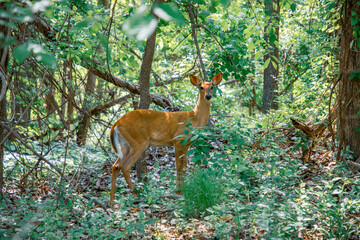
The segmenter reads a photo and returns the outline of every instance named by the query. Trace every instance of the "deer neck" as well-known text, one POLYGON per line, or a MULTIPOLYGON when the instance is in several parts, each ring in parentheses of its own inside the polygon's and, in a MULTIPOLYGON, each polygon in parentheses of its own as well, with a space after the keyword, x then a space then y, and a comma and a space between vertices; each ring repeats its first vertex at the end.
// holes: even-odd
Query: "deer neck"
POLYGON ((200 94, 199 93, 197 104, 194 109, 193 111, 195 114, 195 115, 192 126, 193 125, 195 127, 202 127, 206 126, 207 123, 210 115, 210 107, 211 103, 210 101, 205 99, 205 97, 200 94))

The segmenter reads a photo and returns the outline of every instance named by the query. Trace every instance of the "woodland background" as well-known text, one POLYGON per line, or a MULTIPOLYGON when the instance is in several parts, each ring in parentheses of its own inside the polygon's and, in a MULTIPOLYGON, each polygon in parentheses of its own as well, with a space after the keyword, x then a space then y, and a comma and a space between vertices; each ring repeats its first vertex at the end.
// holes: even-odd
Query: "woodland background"
POLYGON ((122 239, 360 239, 360 95, 360 2, 355 0, 220 0, 170 1, 84 0, 42 1, 2 0, 0 4, 0 190, 0 239, 91 239, 95 238, 122 239), (190 110, 196 105, 197 91, 189 82, 189 75, 194 74, 205 80, 220 72, 224 72, 224 79, 212 101, 211 119, 205 129, 192 129, 192 147, 188 154, 190 165, 182 196, 175 194, 175 171, 173 148, 150 148, 138 163, 132 177, 141 180, 147 164, 147 181, 135 182, 141 197, 135 200, 121 175, 117 178, 116 206, 109 207, 109 196, 111 165, 117 159, 110 146, 109 131, 113 123, 125 112, 142 107, 166 111, 190 110))

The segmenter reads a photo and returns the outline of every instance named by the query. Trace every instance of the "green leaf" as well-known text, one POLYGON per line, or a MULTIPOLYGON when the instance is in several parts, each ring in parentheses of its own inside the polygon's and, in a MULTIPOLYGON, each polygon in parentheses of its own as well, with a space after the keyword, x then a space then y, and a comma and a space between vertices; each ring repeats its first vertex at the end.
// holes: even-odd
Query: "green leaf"
POLYGON ((231 0, 221 0, 221 4, 227 6, 230 4, 231 0))
POLYGON ((57 62, 55 58, 51 55, 44 53, 40 53, 36 55, 39 57, 40 57, 39 61, 46 65, 52 68, 55 68, 57 66, 57 62))
POLYGON ((29 43, 25 43, 23 44, 18 46, 14 48, 13 53, 15 59, 17 63, 21 63, 22 62, 29 56, 31 52, 28 48, 29 47, 29 43))
POLYGON ((255 43, 252 41, 250 41, 248 45, 248 52, 252 52, 252 51, 255 47, 255 43))
POLYGON ((292 3, 290 7, 293 13, 294 12, 296 11, 296 7, 297 7, 296 3, 292 3))
POLYGON ((123 31, 130 37, 136 38, 138 40, 144 40, 148 38, 156 29, 158 22, 158 20, 152 15, 148 13, 148 7, 144 6, 142 6, 130 17, 126 20, 122 27, 123 31))
POLYGON ((254 59, 257 60, 261 58, 262 56, 263 58, 263 53, 259 51, 255 53, 254 59))
POLYGON ((272 64, 275 70, 277 70, 278 67, 275 61, 271 61, 272 64))
POLYGON ((91 49, 92 47, 90 43, 88 42, 90 41, 84 40, 83 41, 83 42, 88 49, 91 49))
POLYGON ((186 139, 182 139, 184 140, 181 140, 180 144, 183 145, 185 145, 186 144, 188 140, 186 139))
POLYGON ((184 25, 186 23, 186 19, 185 18, 180 11, 176 5, 167 3, 157 4, 153 9, 153 13, 157 15, 160 18, 167 21, 173 21, 178 24, 180 25, 184 25))
POLYGON ((152 219, 148 219, 148 220, 144 222, 144 225, 148 225, 153 224, 161 219, 154 218, 150 218, 152 219))
POLYGON ((93 23, 93 20, 91 19, 86 19, 76 24, 74 27, 76 29, 88 28, 91 23, 93 23))
POLYGON ((356 25, 358 23, 359 19, 357 18, 351 18, 351 25, 356 25))
POLYGON ((10 36, 11 37, 4 37, 6 38, 1 40, 3 40, 3 43, 1 47, 3 47, 3 48, 12 44, 15 42, 15 38, 10 36))
POLYGON ((269 58, 265 61, 264 65, 264 69, 268 68, 271 58, 269 58))
POLYGON ((192 154, 197 152, 197 150, 195 149, 190 149, 187 153, 188 156, 192 154))

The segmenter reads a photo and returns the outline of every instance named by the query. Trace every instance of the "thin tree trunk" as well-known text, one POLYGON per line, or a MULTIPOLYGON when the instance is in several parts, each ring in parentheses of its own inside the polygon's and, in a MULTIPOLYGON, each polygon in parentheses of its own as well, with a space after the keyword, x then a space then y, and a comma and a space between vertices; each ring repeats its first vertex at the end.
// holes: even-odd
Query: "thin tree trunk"
MULTIPOLYGON (((1 40, 0 42, 0 70, 2 79, 0 82, 0 88, 2 91, 2 95, 3 93, 2 99, 0 99, 0 121, 6 121, 7 119, 6 106, 6 77, 8 69, 9 59, 9 47, 1 48, 2 44, 1 40)), ((3 169, 4 171, 4 148, 3 144, 0 144, 0 193, 2 193, 2 190, 4 186, 3 169)), ((7 26, 3 25, 0 25, 0 32, 4 33, 5 36, 9 35, 7 34, 10 30, 7 26)), ((0 143, 4 142, 5 133, 5 129, 0 125, 0 143)), ((3 9, 3 4, 0 3, 0 9, 3 9)))
MULTIPOLYGON (((146 109, 150 106, 151 100, 149 90, 149 84, 151 68, 155 48, 156 38, 156 29, 153 34, 147 39, 146 44, 145 50, 141 67, 139 79, 140 89, 140 100, 139 109, 146 109)), ((139 180, 143 180, 142 175, 147 172, 147 167, 146 156, 145 151, 136 163, 136 167, 137 175, 139 180)))
MULTIPOLYGON (((4 185, 3 172, 4 166, 3 162, 4 156, 4 147, 2 143, 0 146, 0 191, 1 193, 4 185)), ((5 121, 6 119, 6 93, 2 100, 0 100, 0 121, 5 121)), ((4 139, 3 139, 5 135, 4 129, 0 124, 0 143, 3 142, 4 139)), ((1 82, 0 85, 2 87, 3 87, 1 82)), ((0 54, 1 57, 3 55, 1 54, 0 54)), ((6 74, 4 73, 2 72, 2 74, 6 74)))
POLYGON ((72 117, 74 109, 73 102, 74 97, 73 84, 74 86, 73 79, 73 71, 72 60, 69 60, 65 63, 67 63, 67 79, 69 82, 68 91, 67 108, 68 122, 69 126, 72 122, 72 117))
POLYGON ((30 114, 31 112, 29 107, 27 110, 26 102, 27 104, 30 100, 28 102, 28 97, 25 93, 26 85, 21 78, 17 77, 15 77, 14 84, 14 88, 13 90, 16 97, 15 108, 15 118, 17 119, 21 117, 19 116, 22 116, 21 120, 19 123, 21 126, 26 127, 28 126, 30 118, 30 114))
POLYGON ((264 62, 269 61, 268 59, 270 59, 268 66, 264 70, 264 78, 263 97, 263 101, 262 112, 265 113, 269 112, 270 109, 278 109, 277 98, 276 100, 278 86, 277 79, 279 72, 279 66, 278 62, 279 56, 279 50, 276 44, 279 40, 279 19, 280 7, 279 0, 265 0, 265 11, 266 15, 270 17, 266 26, 264 30, 264 38, 267 49, 267 52, 264 57, 264 62), (273 8, 275 4, 276 8, 273 8))
POLYGON ((192 36, 194 41, 195 47, 196 45, 197 54, 202 71, 203 75, 203 80, 207 82, 208 80, 207 74, 206 73, 205 66, 202 59, 200 50, 197 38, 197 36, 195 28, 195 22, 194 9, 191 3, 188 3, 188 12, 190 19, 191 26, 192 32, 192 36))
MULTIPOLYGON (((90 69, 88 72, 86 85, 85 88, 84 106, 83 107, 82 119, 79 123, 77 134, 77 144, 80 146, 85 145, 87 140, 88 130, 90 126, 91 119, 91 115, 90 111, 92 107, 91 104, 91 99, 94 95, 96 84, 96 80, 97 78, 95 74, 90 69)), ((110 7, 110 1, 108 0, 99 0, 97 5, 102 5, 106 8, 104 9, 109 9, 110 7)), ((96 50, 96 55, 103 53, 103 49, 102 49, 101 45, 99 45, 96 50)), ((97 89, 100 94, 101 95, 101 85, 99 84, 97 89)))
POLYGON ((92 108, 91 103, 91 97, 94 93, 96 77, 90 70, 88 73, 86 86, 85 87, 85 97, 82 116, 82 120, 79 123, 79 125, 77 133, 77 143, 80 147, 81 146, 86 144, 87 135, 90 124, 91 117, 90 110, 92 108))
POLYGON ((340 153, 343 148, 349 147, 349 149, 353 154, 356 159, 360 160, 360 113, 359 115, 360 107, 360 79, 359 75, 360 57, 360 53, 357 46, 360 38, 354 39, 354 29, 359 27, 360 23, 354 24, 353 26, 351 20, 354 14, 358 19, 360 15, 360 8, 357 0, 345 0, 342 7, 341 26, 341 35, 340 44, 341 48, 340 59, 339 97, 338 100, 339 108, 338 123, 338 136, 340 140, 340 153))

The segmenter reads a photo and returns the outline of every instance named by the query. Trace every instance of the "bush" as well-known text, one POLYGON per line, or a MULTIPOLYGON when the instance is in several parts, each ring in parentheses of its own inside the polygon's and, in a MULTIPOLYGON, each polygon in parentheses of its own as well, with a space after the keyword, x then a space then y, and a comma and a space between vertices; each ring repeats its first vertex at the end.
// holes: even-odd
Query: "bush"
POLYGON ((224 187, 222 180, 221 181, 222 172, 218 170, 214 170, 209 168, 206 169, 202 168, 197 168, 188 174, 185 178, 184 186, 183 187, 184 205, 183 209, 186 216, 189 217, 198 217, 202 214, 206 212, 206 209, 215 205, 220 202, 224 195, 224 187))

